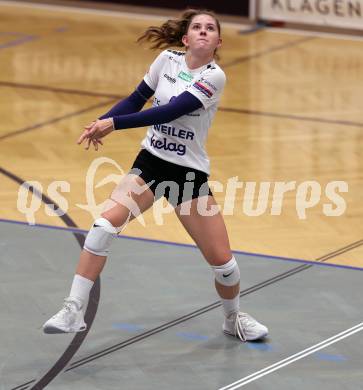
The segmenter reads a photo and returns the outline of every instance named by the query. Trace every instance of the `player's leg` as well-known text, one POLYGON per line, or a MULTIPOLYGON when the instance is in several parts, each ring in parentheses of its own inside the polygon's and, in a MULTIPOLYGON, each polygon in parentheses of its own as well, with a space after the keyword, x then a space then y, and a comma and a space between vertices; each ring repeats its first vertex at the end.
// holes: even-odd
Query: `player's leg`
POLYGON ((95 221, 85 241, 84 248, 81 253, 80 259, 75 273, 91 280, 94 282, 102 270, 106 261, 107 256, 110 245, 115 234, 119 233, 127 223, 131 221, 150 207, 151 207, 154 201, 154 194, 146 185, 143 179, 135 175, 127 175, 114 190, 107 202, 104 210, 100 218, 95 221))
POLYGON ((231 252, 227 231, 222 215, 219 211, 210 215, 211 208, 216 208, 217 206, 213 196, 196 198, 188 202, 190 206, 189 213, 183 212, 183 204, 176 207, 176 213, 179 219, 185 228, 197 245, 214 272, 216 290, 221 299, 222 304, 225 317, 223 328, 224 332, 237 337, 244 341, 258 339, 267 335, 268 331, 266 327, 259 323, 246 313, 239 312, 240 273, 238 265, 231 252), (206 207, 198 207, 198 202, 204 202, 206 207), (206 210, 209 212, 202 212, 206 210))
POLYGON ((83 318, 83 312, 87 306, 89 294, 96 279, 101 272, 105 264, 110 246, 114 237, 122 228, 127 223, 152 206, 154 199, 154 193, 148 188, 147 188, 143 179, 135 175, 126 175, 115 189, 108 200, 105 211, 101 214, 101 218, 96 219, 87 236, 85 242, 76 271, 68 298, 66 298, 63 308, 42 326, 45 333, 53 333, 76 332, 86 330, 86 325, 83 318))

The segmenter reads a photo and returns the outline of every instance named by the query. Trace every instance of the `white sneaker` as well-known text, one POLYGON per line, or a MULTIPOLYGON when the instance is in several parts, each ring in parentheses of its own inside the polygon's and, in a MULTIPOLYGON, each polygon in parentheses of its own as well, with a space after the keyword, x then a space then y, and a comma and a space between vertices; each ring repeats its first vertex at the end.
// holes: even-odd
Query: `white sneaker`
POLYGON ((57 333, 69 333, 80 332, 86 330, 87 326, 84 319, 82 308, 82 304, 79 300, 72 298, 65 298, 63 308, 51 318, 43 325, 43 329, 44 333, 52 334, 57 333))
POLYGON ((240 312, 238 313, 234 313, 224 319, 223 330, 225 334, 231 335, 238 338, 243 341, 250 341, 259 339, 265 337, 268 333, 268 328, 261 324, 247 313, 240 312))

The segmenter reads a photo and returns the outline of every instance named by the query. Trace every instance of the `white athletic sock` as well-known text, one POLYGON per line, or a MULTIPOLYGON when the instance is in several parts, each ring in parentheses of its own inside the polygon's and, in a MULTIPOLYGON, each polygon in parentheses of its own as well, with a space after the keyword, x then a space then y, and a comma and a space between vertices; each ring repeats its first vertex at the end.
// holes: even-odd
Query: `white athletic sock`
POLYGON ((239 300, 239 294, 237 294, 237 296, 231 299, 228 299, 220 298, 222 303, 224 313, 227 318, 232 314, 235 313, 237 313, 239 310, 240 305, 239 300))
POLYGON ((75 274, 69 296, 70 298, 74 298, 80 301, 81 301, 82 307, 83 308, 87 307, 90 292, 94 283, 93 281, 82 276, 77 274, 75 274))

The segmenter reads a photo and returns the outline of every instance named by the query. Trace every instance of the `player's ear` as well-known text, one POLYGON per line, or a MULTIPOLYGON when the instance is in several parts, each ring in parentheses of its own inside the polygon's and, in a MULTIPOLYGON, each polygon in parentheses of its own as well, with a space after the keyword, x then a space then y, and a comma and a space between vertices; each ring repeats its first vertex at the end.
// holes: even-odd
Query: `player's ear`
POLYGON ((222 38, 219 38, 217 48, 220 48, 222 45, 222 38))
POLYGON ((188 39, 187 35, 183 35, 182 40, 182 42, 187 49, 188 46, 188 39))

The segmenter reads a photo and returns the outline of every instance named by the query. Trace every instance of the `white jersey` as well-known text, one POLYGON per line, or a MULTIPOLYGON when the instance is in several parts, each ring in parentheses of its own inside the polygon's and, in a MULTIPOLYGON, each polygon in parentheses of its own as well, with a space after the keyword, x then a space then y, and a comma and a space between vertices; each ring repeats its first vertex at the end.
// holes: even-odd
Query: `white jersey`
POLYGON ((209 127, 216 112, 218 103, 227 78, 221 68, 213 61, 199 68, 191 70, 187 66, 185 59, 185 51, 164 50, 154 61, 144 79, 150 88, 155 91, 153 103, 154 107, 167 104, 175 97, 187 90, 202 102, 203 107, 168 123, 149 126, 146 137, 142 140, 142 147, 158 157, 176 164, 197 169, 210 174, 210 168, 209 160, 205 147, 209 127))

